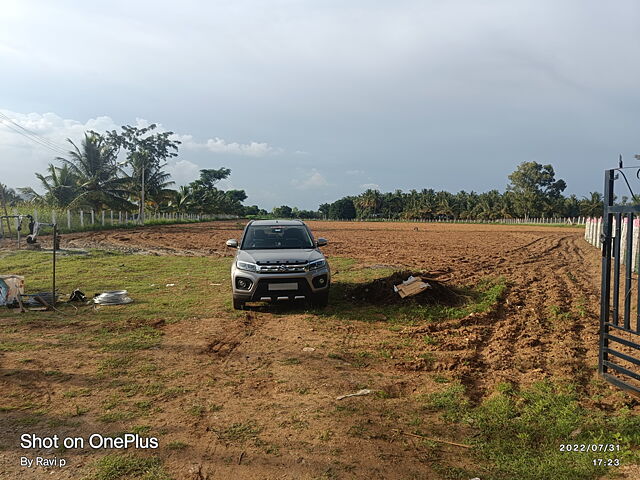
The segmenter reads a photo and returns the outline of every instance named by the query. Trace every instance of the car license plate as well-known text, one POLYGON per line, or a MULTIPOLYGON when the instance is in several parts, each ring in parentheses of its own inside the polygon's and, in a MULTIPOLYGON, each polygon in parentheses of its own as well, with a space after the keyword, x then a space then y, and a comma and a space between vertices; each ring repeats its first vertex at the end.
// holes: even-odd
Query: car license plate
POLYGON ((295 282, 292 283, 273 283, 268 285, 268 290, 271 291, 297 290, 299 285, 295 282))

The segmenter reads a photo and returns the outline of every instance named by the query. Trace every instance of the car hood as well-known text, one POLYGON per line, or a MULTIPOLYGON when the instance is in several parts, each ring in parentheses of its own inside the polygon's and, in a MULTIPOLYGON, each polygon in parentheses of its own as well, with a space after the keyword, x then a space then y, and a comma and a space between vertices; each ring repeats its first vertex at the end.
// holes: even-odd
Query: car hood
POLYGON ((325 258, 317 249, 293 249, 289 250, 283 249, 274 249, 272 250, 240 250, 237 255, 237 259, 245 262, 265 264, 292 264, 309 262, 325 258))

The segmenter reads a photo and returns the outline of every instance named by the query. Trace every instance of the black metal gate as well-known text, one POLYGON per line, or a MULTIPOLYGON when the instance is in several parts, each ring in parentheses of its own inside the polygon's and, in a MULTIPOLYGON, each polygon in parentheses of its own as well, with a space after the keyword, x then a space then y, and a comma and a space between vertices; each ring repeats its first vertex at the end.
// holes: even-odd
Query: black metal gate
POLYGON ((633 204, 638 200, 631 188, 628 175, 632 170, 635 177, 640 178, 640 168, 621 168, 605 170, 604 214, 601 238, 602 244, 602 286, 600 321, 599 372, 606 380, 619 387, 640 393, 640 283, 638 279, 638 269, 640 224, 634 220, 640 219, 640 204, 628 205, 616 204, 615 186, 622 186, 626 196, 628 190, 633 204))

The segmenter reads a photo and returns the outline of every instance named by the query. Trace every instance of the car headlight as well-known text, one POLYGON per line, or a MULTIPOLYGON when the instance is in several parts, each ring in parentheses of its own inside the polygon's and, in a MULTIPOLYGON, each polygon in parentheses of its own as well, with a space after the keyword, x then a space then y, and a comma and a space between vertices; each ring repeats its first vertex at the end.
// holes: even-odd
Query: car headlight
POLYGON ((317 260, 309 263, 307 266, 308 270, 313 271, 311 270, 316 270, 322 268, 326 266, 326 261, 322 259, 321 260, 317 260))
POLYGON ((236 266, 238 269, 247 271, 256 272, 258 271, 258 266, 255 264, 247 262, 240 261, 236 261, 236 266))

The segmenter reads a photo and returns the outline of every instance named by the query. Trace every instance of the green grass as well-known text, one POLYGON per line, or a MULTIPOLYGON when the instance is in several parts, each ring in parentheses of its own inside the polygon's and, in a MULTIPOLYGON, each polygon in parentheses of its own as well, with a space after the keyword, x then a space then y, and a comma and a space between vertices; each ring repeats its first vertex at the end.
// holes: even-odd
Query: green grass
POLYGON ((132 455, 116 454, 107 455, 103 457, 95 463, 95 468, 96 472, 84 480, 171 480, 172 478, 164 469, 160 460, 155 457, 151 457, 145 458, 132 455))
POLYGON ((638 445, 640 441, 640 418, 625 409, 615 415, 606 415, 600 410, 589 410, 580 405, 579 396, 573 386, 546 381, 538 383, 527 389, 517 391, 507 384, 499 385, 497 391, 478 406, 471 406, 464 395, 464 386, 455 383, 441 392, 428 395, 426 405, 428 409, 442 410, 445 420, 464 423, 473 428, 474 434, 468 441, 473 445, 473 453, 484 467, 480 477, 501 480, 517 479, 522 480, 594 480, 606 473, 606 468, 592 464, 595 458, 618 458, 623 464, 640 460, 638 445), (560 451, 563 444, 608 444, 619 445, 620 450, 613 453, 573 452, 560 451))
MULTIPOLYGON (((60 255, 57 260, 57 288, 60 293, 67 294, 79 287, 90 298, 95 293, 111 290, 127 289, 134 301, 131 305, 110 307, 101 307, 96 311, 86 306, 78 306, 80 313, 89 313, 95 318, 105 321, 109 325, 125 323, 144 323, 145 320, 175 322, 191 317, 210 314, 211 305, 225 305, 230 295, 229 271, 231 258, 132 255, 105 251, 91 251, 89 255, 60 255), (220 283, 220 286, 211 286, 210 283, 220 283), (176 284, 167 288, 166 284, 176 284)), ((2 256, 3 271, 25 276, 25 293, 51 290, 51 253, 28 251, 18 251, 2 256)), ((33 319, 60 318, 60 314, 53 312, 28 312, 20 317, 24 323, 33 319)), ((62 304, 58 308, 67 314, 66 320, 71 322, 76 312, 72 307, 62 304)), ((8 344, 5 349, 29 349, 29 344, 17 345, 8 344)))
POLYGON ((442 411, 444 419, 451 421, 460 420, 468 407, 468 401, 465 395, 465 389, 463 385, 459 383, 452 383, 443 390, 429 394, 425 398, 424 409, 431 411, 442 411))
POLYGON ((255 439, 262 430, 254 421, 249 421, 242 423, 235 423, 225 429, 216 432, 220 440, 231 442, 243 443, 250 439, 255 439))
POLYGON ((38 345, 30 343, 24 342, 2 341, 0 344, 0 352, 11 352, 20 351, 33 350, 38 349, 38 345))
POLYGON ((134 330, 118 333, 103 331, 99 338, 102 345, 101 349, 104 351, 129 352, 139 350, 150 349, 159 346, 163 335, 161 331, 147 326, 142 326, 134 330))
POLYGON ((125 411, 115 411, 117 412, 112 412, 104 414, 97 419, 104 423, 113 423, 120 422, 131 419, 136 415, 131 412, 125 411))

